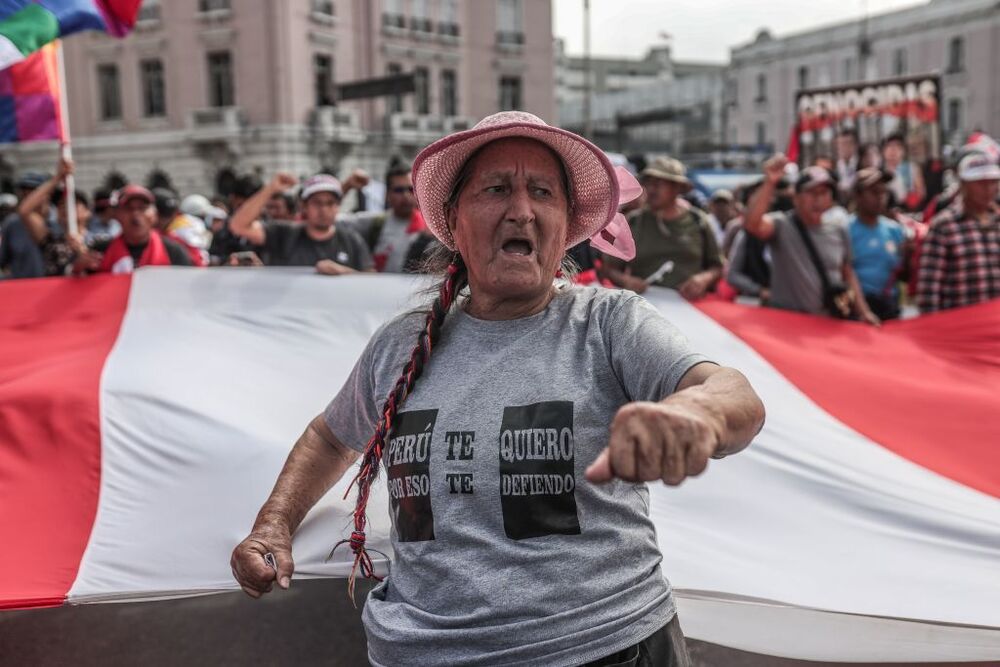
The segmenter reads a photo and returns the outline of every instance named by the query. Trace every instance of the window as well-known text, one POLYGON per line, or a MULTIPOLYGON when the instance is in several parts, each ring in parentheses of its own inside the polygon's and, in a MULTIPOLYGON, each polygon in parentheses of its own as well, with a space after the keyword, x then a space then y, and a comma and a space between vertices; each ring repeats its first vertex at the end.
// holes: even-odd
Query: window
POLYGON ((517 110, 521 109, 522 103, 522 83, 520 77, 509 76, 505 76, 500 78, 499 105, 501 111, 517 110))
POLYGON ((767 102, 767 75, 762 73, 757 75, 757 92, 755 101, 760 102, 767 102))
POLYGON ((324 106, 330 106, 334 104, 333 85, 334 76, 333 69, 333 61, 332 56, 325 54, 315 54, 313 58, 314 88, 314 94, 315 106, 319 107, 324 106))
POLYGON ((522 0, 497 0, 497 43, 502 44, 524 44, 522 14, 522 0))
POLYGON ((809 70, 807 66, 801 66, 798 70, 798 88, 803 89, 808 88, 809 82, 809 70))
POLYGON ((908 65, 907 51, 903 48, 899 48, 894 51, 893 60, 893 71, 894 75, 899 76, 905 75, 907 73, 908 65))
POLYGON ((758 146, 762 146, 766 144, 766 124, 763 122, 756 122, 756 143, 758 146))
POLYGON ((416 110, 418 114, 430 114, 429 74, 427 68, 421 67, 414 68, 416 110))
POLYGON ((854 59, 852 57, 844 58, 843 65, 843 78, 845 82, 852 82, 856 79, 854 59))
POLYGON ((160 117, 166 114, 164 67, 162 61, 157 59, 140 60, 140 68, 143 102, 143 115, 147 117, 160 117))
POLYGON ((312 12, 318 14, 331 17, 335 15, 335 6, 333 0, 312 0, 312 12))
POLYGON ((234 90, 232 73, 231 54, 227 51, 209 53, 207 57, 208 63, 209 97, 209 106, 216 107, 232 106, 234 102, 234 90))
POLYGON ((156 21, 160 20, 160 15, 161 5, 160 0, 143 0, 137 16, 137 21, 156 21))
POLYGON ((119 72, 116 64, 102 64, 97 67, 98 87, 100 98, 100 119, 105 120, 116 120, 121 118, 122 114, 120 91, 119 72))
POLYGON ((385 0, 383 16, 383 25, 387 27, 405 28, 405 18, 402 0, 385 0))
POLYGON ((441 19, 439 25, 439 33, 443 35, 450 35, 455 37, 459 36, 458 4, 458 0, 442 0, 441 5, 441 19))
POLYGON ((964 63, 965 57, 964 38, 960 37, 954 37, 949 44, 949 60, 947 69, 948 73, 954 73, 963 72, 965 68, 964 63))
POLYGON ((441 71, 441 103, 440 107, 442 116, 455 116, 458 114, 457 109, 457 96, 456 73, 454 70, 447 69, 441 71))
MULTIPOLYGON (((392 114, 401 112, 403 108, 403 100, 402 95, 396 94, 397 95, 392 95, 387 98, 387 109, 388 113, 392 114)), ((391 63, 387 65, 387 74, 390 76, 398 75, 402 73, 402 66, 396 63, 391 63)))
POLYGON ((953 99, 948 102, 947 115, 947 121, 946 125, 948 133, 954 133, 959 132, 962 128, 962 101, 957 99, 953 99))
POLYGON ((430 18, 428 0, 412 0, 411 11, 412 9, 411 25, 411 29, 420 32, 433 32, 433 23, 430 18))
POLYGON ((230 4, 230 0, 199 0, 199 11, 203 13, 215 11, 227 11, 231 9, 230 4))

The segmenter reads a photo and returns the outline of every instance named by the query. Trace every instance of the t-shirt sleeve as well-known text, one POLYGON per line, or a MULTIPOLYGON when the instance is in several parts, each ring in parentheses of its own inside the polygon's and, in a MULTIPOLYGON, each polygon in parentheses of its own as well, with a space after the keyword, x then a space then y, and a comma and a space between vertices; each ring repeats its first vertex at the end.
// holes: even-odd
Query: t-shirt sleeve
POLYGON ((373 352, 377 333, 369 342, 343 386, 324 411, 324 418, 327 425, 340 442, 355 451, 362 452, 375 429, 378 411, 374 394, 373 352))
POLYGON ((787 234, 789 229, 793 226, 787 215, 780 211, 772 211, 767 214, 774 224, 774 231, 772 236, 768 239, 768 243, 777 245, 781 242, 781 238, 787 234))
POLYGON ((658 401, 675 392, 682 377, 695 365, 710 360, 705 356, 692 350, 687 338, 656 309, 641 297, 632 295, 621 300, 612 311, 604 331, 612 367, 629 399, 633 401, 658 401))

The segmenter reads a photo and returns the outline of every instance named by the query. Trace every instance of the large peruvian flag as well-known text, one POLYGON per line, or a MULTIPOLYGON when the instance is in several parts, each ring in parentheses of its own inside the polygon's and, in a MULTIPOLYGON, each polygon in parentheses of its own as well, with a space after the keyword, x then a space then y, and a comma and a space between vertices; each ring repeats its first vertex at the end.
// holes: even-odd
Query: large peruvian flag
MULTIPOLYGON (((652 508, 667 575, 675 587, 685 632, 691 637, 753 652, 814 660, 907 662, 1000 659, 1000 302, 887 325, 883 329, 725 303, 687 304, 673 292, 656 290, 647 295, 706 354, 745 373, 767 404, 765 429, 745 453, 711 464, 706 474, 675 489, 651 485, 652 508)), ((340 387, 376 326, 413 302, 414 280, 390 276, 323 277, 295 271, 144 269, 131 276, 21 281, 0 287, 0 608, 175 597, 236 589, 227 561, 232 547, 245 535, 296 437, 340 387)), ((347 478, 310 513, 295 540, 297 577, 344 576, 349 570, 347 549, 325 563, 330 546, 349 533, 353 499, 342 501, 347 478)), ((373 548, 389 552, 385 485, 370 506, 373 548)))

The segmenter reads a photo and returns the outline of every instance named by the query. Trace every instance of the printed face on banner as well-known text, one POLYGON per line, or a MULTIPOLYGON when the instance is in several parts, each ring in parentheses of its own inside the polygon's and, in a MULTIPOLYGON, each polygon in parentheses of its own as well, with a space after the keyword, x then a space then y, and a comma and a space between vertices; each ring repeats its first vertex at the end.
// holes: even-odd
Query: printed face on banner
POLYGON ((939 100, 940 82, 936 76, 923 76, 814 90, 798 91, 796 102, 796 115, 800 165, 807 166, 823 158, 830 158, 842 165, 862 158, 869 153, 878 153, 890 139, 895 139, 893 148, 904 152, 900 160, 923 166, 927 161, 939 159, 942 153, 939 100))

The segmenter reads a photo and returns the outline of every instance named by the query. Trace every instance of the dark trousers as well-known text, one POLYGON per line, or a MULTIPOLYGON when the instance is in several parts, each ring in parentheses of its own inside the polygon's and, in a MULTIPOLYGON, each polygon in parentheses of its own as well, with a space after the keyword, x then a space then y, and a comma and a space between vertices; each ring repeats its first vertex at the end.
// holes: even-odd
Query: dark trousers
POLYGON ((672 620, 657 631, 640 642, 615 653, 584 665, 581 667, 690 667, 691 663, 688 655, 684 638, 676 613, 672 620))

